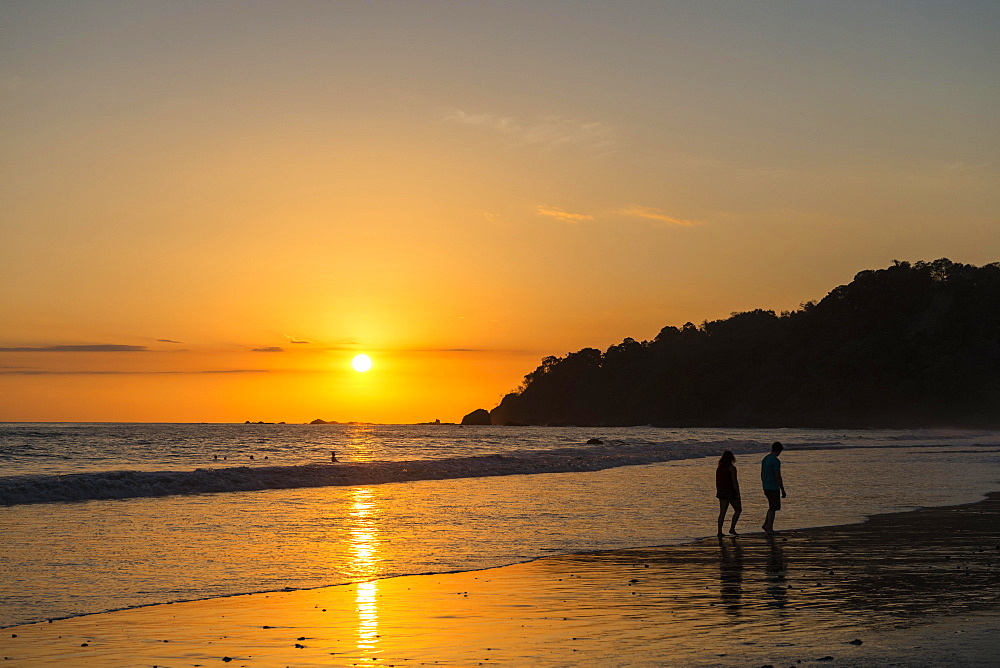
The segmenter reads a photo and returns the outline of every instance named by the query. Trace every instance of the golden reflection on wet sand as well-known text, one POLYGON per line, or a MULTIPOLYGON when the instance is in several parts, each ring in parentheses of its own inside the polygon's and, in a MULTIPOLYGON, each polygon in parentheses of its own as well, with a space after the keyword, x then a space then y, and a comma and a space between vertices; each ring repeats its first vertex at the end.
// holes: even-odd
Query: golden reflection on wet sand
POLYGON ((378 632, 379 614, 377 602, 378 588, 378 580, 374 579, 379 575, 380 547, 378 524, 380 510, 377 504, 377 494, 370 488, 363 487, 351 489, 350 564, 350 578, 363 580, 356 585, 355 601, 357 618, 357 647, 363 654, 372 655, 376 653, 379 636, 378 632))
POLYGON ((357 646, 363 653, 374 654, 377 647, 379 637, 378 632, 378 626, 379 620, 377 603, 378 587, 378 580, 358 584, 355 597, 358 623, 357 635, 358 639, 357 646))
MULTIPOLYGON (((947 652, 970 653, 966 640, 973 632, 987 659, 956 663, 973 666, 993 665, 1000 541, 999 498, 968 506, 875 517, 865 525, 786 532, 770 539, 759 534, 666 547, 559 556, 487 571, 395 578, 336 587, 153 607, 6 629, 0 640, 0 653, 20 666, 73 665, 207 665, 229 656, 234 665, 288 666, 420 665, 422 661, 448 665, 615 666, 663 666, 796 665, 836 659, 838 665, 943 665, 947 652), (933 639, 908 633, 904 627, 938 623, 933 639), (940 620, 964 617, 963 637, 940 627, 940 620)), ((378 568, 377 530, 358 531, 357 572, 378 568)), ((353 521, 360 530, 377 515, 378 505, 365 488, 357 488, 353 521)))

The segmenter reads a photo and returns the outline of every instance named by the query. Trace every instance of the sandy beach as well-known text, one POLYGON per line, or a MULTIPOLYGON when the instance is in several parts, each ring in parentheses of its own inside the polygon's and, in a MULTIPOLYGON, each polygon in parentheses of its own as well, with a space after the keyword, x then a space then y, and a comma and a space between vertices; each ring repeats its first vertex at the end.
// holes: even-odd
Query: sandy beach
POLYGON ((860 666, 995 666, 1000 644, 1000 493, 976 504, 875 516, 863 524, 783 532, 771 539, 758 532, 676 546, 557 556, 485 571, 402 577, 310 590, 269 593, 148 607, 7 628, 0 639, 0 657, 10 666, 295 666, 414 665, 647 666, 670 665, 743 666, 843 665, 860 666))

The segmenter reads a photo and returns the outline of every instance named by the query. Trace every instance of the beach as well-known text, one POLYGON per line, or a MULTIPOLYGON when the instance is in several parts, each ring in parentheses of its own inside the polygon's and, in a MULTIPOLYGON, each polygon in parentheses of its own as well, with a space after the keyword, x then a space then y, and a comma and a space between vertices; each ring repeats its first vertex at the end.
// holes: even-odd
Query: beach
MULTIPOLYGON (((734 449, 746 491, 740 530, 757 530, 765 512, 763 495, 753 493, 760 454, 771 434, 733 431, 707 434, 686 431, 682 440, 645 444, 645 430, 630 430, 624 442, 571 450, 575 467, 598 469, 544 474, 547 463, 564 457, 566 451, 521 450, 544 437, 566 437, 566 430, 502 430, 510 443, 498 453, 496 475, 465 477, 460 458, 417 463, 429 471, 461 477, 376 484, 200 493, 196 486, 188 493, 133 498, 105 499, 106 479, 130 480, 131 474, 114 472, 124 457, 102 438, 81 453, 106 470, 82 476, 46 473, 0 478, 8 490, 50 488, 90 491, 93 498, 74 502, 30 502, 4 507, 0 517, 0 628, 150 605, 331 586, 413 575, 483 570, 551 556, 684 544, 715 533, 714 466, 721 449, 734 449), (608 468, 609 462, 634 461, 651 455, 676 460, 608 468), (505 475, 507 461, 535 462, 528 473, 505 475)), ((791 495, 776 524, 780 530, 857 523, 869 515, 974 502, 999 485, 1000 442, 994 433, 937 434, 869 432, 855 436, 853 448, 838 444, 843 432, 784 433, 793 445, 782 456, 791 495)), ((148 434, 147 458, 162 467, 175 447, 170 430, 117 428, 124 443, 148 434)), ((295 451, 298 429, 275 429, 275 441, 254 444, 256 458, 282 462, 295 451)), ((465 430, 451 426, 427 436, 424 428, 412 428, 411 449, 438 453, 443 436, 470 441, 465 430)), ((204 452, 238 452, 248 433, 236 425, 204 452)), ((33 456, 47 440, 34 435, 21 450, 25 468, 59 459, 33 456)), ((178 467, 155 475, 185 481, 191 470, 178 467)), ((375 437, 395 438, 400 428, 374 429, 375 437)), ((382 462, 344 464, 379 470, 382 462)), ((375 441, 371 450, 389 449, 375 441)))
POLYGON ((302 426, 228 427, 35 425, 10 428, 12 475, 0 480, 14 500, 0 514, 0 658, 10 666, 348 666, 355 665, 668 666, 917 665, 990 665, 996 650, 999 501, 983 495, 999 488, 1000 437, 994 432, 888 431, 619 430, 602 445, 582 446, 580 430, 516 428, 481 434, 458 427, 346 427, 316 432, 305 454, 299 448, 302 426), (342 484, 249 490, 239 483, 213 493, 139 484, 142 475, 185 485, 199 476, 222 482, 235 473, 252 477, 276 465, 305 474, 317 467, 315 454, 341 451, 348 463, 321 465, 352 472, 342 484), (734 450, 745 497, 739 537, 715 538, 714 468, 723 448, 734 450), (771 541, 759 530, 767 506, 758 486, 759 461, 776 435, 790 445, 781 456, 789 494, 771 541), (80 501, 39 501, 39 489, 84 493, 80 501), (378 482, 389 465, 423 478, 378 482), (245 468, 214 464, 216 452, 238 461, 268 462, 245 468), (122 498, 107 498, 108 480, 117 481, 122 498), (71 459, 62 459, 66 439, 77 444, 71 459))
POLYGON ((247 595, 147 607, 6 628, 0 641, 0 654, 9 665, 191 666, 516 665, 696 666, 831 665, 872 666, 995 666, 1000 642, 1000 496, 994 492, 978 503, 873 516, 866 523, 779 532, 773 539, 759 533, 660 547, 558 555, 498 568, 446 574, 405 576, 309 590, 247 595))
POLYGON ((0 5, 0 511, 0 667, 145 668, 393 666, 632 667, 1000 666, 1000 127, 997 123, 1000 2, 783 1, 459 2, 8 0, 0 5))

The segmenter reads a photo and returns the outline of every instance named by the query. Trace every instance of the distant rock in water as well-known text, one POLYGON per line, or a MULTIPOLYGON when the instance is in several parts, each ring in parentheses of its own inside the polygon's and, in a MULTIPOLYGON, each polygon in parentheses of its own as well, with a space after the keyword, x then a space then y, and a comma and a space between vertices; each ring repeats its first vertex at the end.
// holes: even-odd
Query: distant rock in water
POLYGON ((589 445, 603 445, 603 441, 601 439, 595 438, 590 438, 586 443, 589 445))
POLYGON ((463 425, 491 425, 492 423, 489 411, 485 409, 476 409, 463 417, 461 423, 463 425))
POLYGON ((340 424, 339 422, 335 421, 327 421, 320 419, 316 419, 307 424, 313 425, 332 424, 340 424))

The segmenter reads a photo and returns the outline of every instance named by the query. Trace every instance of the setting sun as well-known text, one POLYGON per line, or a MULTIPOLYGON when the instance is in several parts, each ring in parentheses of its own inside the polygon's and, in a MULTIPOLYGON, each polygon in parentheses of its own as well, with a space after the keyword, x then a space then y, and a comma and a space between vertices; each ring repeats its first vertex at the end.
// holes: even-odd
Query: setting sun
POLYGON ((367 354, 357 354, 352 361, 352 367, 359 372, 366 372, 372 368, 372 359, 367 354))

